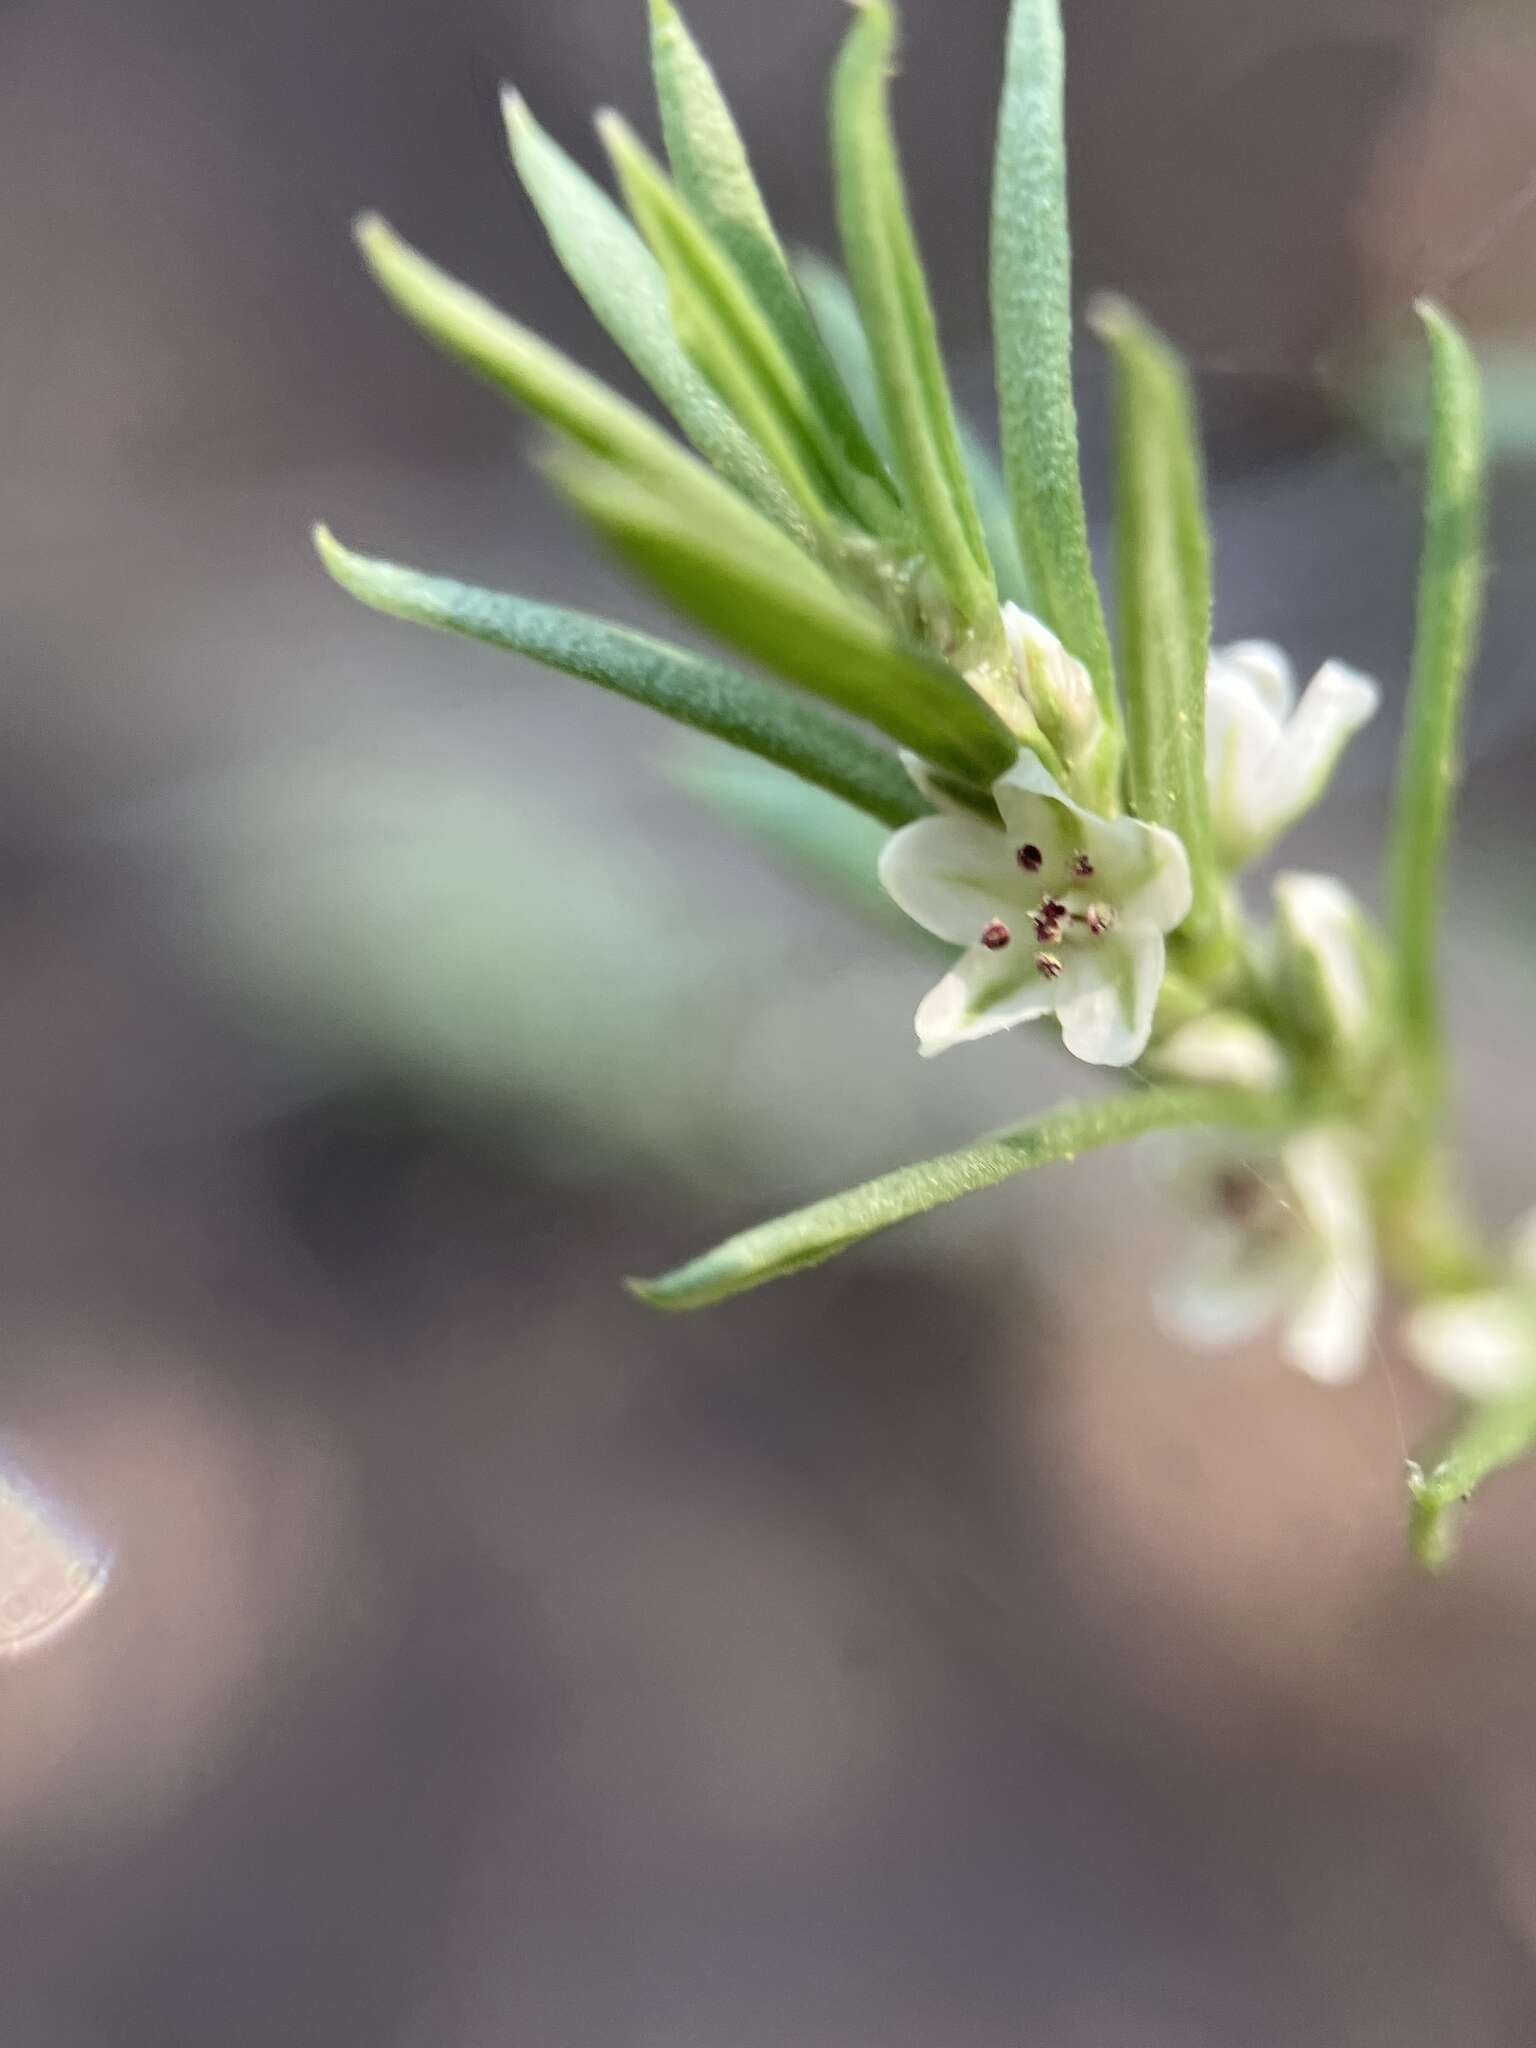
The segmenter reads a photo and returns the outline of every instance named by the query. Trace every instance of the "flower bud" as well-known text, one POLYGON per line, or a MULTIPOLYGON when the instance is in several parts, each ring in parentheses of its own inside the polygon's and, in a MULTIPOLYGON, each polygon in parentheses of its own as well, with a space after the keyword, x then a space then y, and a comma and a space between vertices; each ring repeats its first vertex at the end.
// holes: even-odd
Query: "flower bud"
POLYGON ((1282 1088, 1290 1077, 1287 1062, 1275 1040, 1254 1021, 1234 1012, 1214 1011, 1185 1022, 1157 1047, 1150 1061, 1160 1077, 1205 1085, 1264 1091, 1282 1088))
POLYGON ((1355 897, 1335 878, 1318 874, 1291 872, 1276 877, 1275 969, 1278 994, 1309 1040, 1349 1067, 1369 1059, 1379 1045, 1385 1008, 1385 963, 1379 939, 1355 897))
POLYGON ((1102 717, 1091 678, 1084 665, 1069 654, 1059 639, 1036 619, 1011 602, 1002 609, 1005 631, 1023 695, 1036 722, 1068 767, 1083 759, 1100 736, 1102 717))

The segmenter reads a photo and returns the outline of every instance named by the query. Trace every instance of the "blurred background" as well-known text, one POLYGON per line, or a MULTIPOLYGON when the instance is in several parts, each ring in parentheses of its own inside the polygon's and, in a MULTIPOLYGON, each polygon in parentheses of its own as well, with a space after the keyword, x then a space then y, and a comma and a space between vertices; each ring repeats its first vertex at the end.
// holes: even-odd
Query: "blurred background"
MULTIPOLYGON (((530 476, 523 423, 429 352, 378 300, 350 253, 347 220, 364 204, 628 389, 505 168, 495 96, 504 78, 590 163, 589 108, 610 101, 649 122, 641 0, 11 0, 0 14, 4 674, 0 897, 6 1060, 2 1506, 21 1530, 48 1488, 59 1569, 102 1596, 58 1639, 0 1662, 0 1958, 6 2048, 487 2048, 1204 2048, 1528 2043, 1536 2032, 1536 1480, 1492 1486, 1446 1582, 1415 1578, 1401 1558, 1401 1460, 1434 1411, 1389 1351, 1343 1396, 1285 1377, 1268 1353, 1198 1359, 1159 1338, 1145 1304, 1175 1233, 1127 1160, 1097 1160, 948 1212, 824 1271, 692 1321, 652 1318, 618 1287, 756 1218, 1049 1101, 1066 1078, 1047 1046, 1016 1037, 920 1066, 909 1033, 930 966, 896 933, 767 862, 692 793, 715 764, 640 713, 576 684, 364 614, 326 584, 308 549, 316 516, 364 549, 652 622, 530 476)), ((1536 23, 1520 0, 1068 0, 1079 284, 1130 292, 1192 353, 1211 430, 1222 629, 1379 672, 1390 700, 1301 853, 1370 887, 1408 643, 1418 511, 1413 399, 1394 370, 1415 292, 1442 293, 1499 368, 1496 567, 1453 917, 1467 1143, 1490 1220, 1536 1195, 1529 1047, 1536 1000, 1533 384, 1522 351, 1536 348, 1536 23)), ((1004 0, 913 0, 898 117, 960 387, 985 404, 984 218, 1004 0)), ((838 0, 691 0, 788 236, 829 248, 822 80, 845 21, 838 0)), ((1101 504, 1099 366, 1084 352, 1090 496, 1101 504)))

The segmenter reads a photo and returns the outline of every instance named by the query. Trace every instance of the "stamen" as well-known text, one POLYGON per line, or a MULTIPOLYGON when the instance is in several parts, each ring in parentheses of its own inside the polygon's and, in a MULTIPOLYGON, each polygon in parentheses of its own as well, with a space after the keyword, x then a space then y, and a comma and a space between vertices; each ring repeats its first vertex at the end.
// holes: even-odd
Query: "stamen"
POLYGON ((1087 851, 1080 851, 1071 858, 1070 869, 1074 877, 1081 879, 1091 878, 1095 872, 1094 865, 1087 851))
POLYGON ((1113 928, 1115 921, 1115 913, 1111 906, 1099 904, 1091 906, 1085 913, 1078 914, 1077 921, 1083 923, 1093 936, 1101 936, 1113 928))
POLYGON ((1019 848, 1016 856, 1018 864, 1025 872, 1038 873, 1043 865, 1043 853, 1037 845, 1030 843, 1019 848))
POLYGON ((1037 955, 1035 963, 1040 976, 1048 981, 1053 981, 1059 978, 1063 972, 1062 962, 1051 953, 1042 952, 1037 955))
POLYGON ((1000 920, 993 920, 982 931, 980 943, 989 950, 996 951, 1004 949, 1010 944, 1012 935, 1008 926, 1000 920))

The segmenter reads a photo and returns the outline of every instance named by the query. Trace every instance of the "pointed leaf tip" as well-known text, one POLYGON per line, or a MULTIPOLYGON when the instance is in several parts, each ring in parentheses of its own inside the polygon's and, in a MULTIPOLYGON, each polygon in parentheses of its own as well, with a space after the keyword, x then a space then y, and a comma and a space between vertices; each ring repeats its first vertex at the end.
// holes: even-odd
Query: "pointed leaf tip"
POLYGON ((510 137, 514 139, 532 125, 532 116, 526 100, 520 91, 509 84, 503 84, 500 93, 500 102, 504 122, 510 137))

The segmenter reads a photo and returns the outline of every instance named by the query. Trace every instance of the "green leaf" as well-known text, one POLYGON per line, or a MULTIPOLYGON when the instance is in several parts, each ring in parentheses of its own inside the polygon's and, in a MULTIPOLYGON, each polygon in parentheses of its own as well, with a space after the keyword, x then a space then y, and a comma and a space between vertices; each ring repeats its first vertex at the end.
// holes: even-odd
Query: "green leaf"
POLYGON ((720 663, 589 616, 474 587, 354 553, 320 526, 315 542, 327 570, 341 586, 377 611, 483 642, 592 682, 773 763, 894 828, 927 811, 897 757, 835 716, 764 679, 747 677, 720 663))
POLYGON ((1072 368, 1071 263, 1066 194, 1063 43, 1058 0, 1013 0, 999 126, 992 224, 992 290, 1004 467, 1029 584, 1039 613, 1093 676, 1101 707, 1112 729, 1119 727, 1113 663, 1089 545, 1080 473, 1072 368))
POLYGON ((676 329, 686 349, 774 467, 813 526, 824 530, 831 518, 864 519, 857 477, 847 476, 837 445, 828 437, 812 397, 776 331, 733 262, 620 117, 609 112, 597 124, 635 220, 666 276, 676 329))
POLYGON ((610 465, 557 456, 549 466, 557 484, 639 573, 705 626, 764 664, 877 728, 924 758, 974 784, 989 785, 1017 755, 1017 743, 956 672, 902 639, 872 606, 839 586, 740 500, 727 516, 700 517, 610 465))
POLYGON ((707 468, 636 407, 409 246, 377 215, 359 219, 354 232, 365 262, 387 296, 428 337, 527 410, 592 453, 682 495, 735 497, 707 468))
POLYGON ((872 353, 880 399, 899 480, 924 551, 965 627, 996 636, 997 591, 986 542, 962 456, 932 305, 908 213, 890 115, 887 83, 894 50, 895 21, 887 0, 863 0, 838 63, 833 86, 832 115, 839 221, 852 283, 872 353))
POLYGON ((1429 338, 1431 393, 1424 541, 1419 580, 1416 644, 1394 806, 1388 880, 1398 1005, 1405 1045, 1429 1106, 1437 1105, 1443 1093, 1443 1058, 1437 972, 1437 939, 1443 868, 1460 768, 1461 726, 1466 687, 1479 642, 1484 590, 1485 453, 1478 367, 1466 343, 1445 315, 1425 301, 1418 308, 1429 338))
MULTIPOLYGON (((843 273, 815 252, 799 251, 794 258, 796 276, 839 373, 878 449, 890 456, 873 359, 855 299, 843 273)), ((1028 611, 1031 607, 1027 579, 1014 528, 1006 488, 996 458, 963 413, 956 416, 961 449, 1001 596, 1028 611)))
POLYGON ((1213 860, 1205 759, 1205 707, 1211 612, 1211 564, 1202 467, 1192 392, 1184 367, 1165 341, 1122 300, 1104 300, 1095 309, 1094 324, 1110 351, 1114 374, 1116 543, 1122 683, 1125 708, 1131 807, 1138 817, 1172 828, 1186 844, 1196 882, 1195 930, 1209 911, 1218 880, 1213 860))
POLYGON ((810 528, 770 463, 681 344, 673 323, 665 274, 626 217, 605 191, 537 124, 520 96, 509 91, 502 96, 507 132, 514 165, 562 263, 594 315, 669 410, 697 449, 760 509, 795 536, 809 541, 810 528))
POLYGON ((1416 1462, 1409 1463, 1409 1542, 1414 1556, 1427 1568, 1438 1571, 1450 1561, 1459 1509, 1488 1477, 1524 1458, 1536 1445, 1536 1389, 1526 1391, 1468 1409, 1445 1445, 1426 1467, 1416 1462))
POLYGON ((1096 1102, 1067 1105, 953 1153, 900 1170, 736 1236, 700 1258, 654 1281, 630 1281, 631 1290, 652 1306, 674 1311, 702 1307, 832 1258, 881 1230, 1026 1171, 1159 1129, 1201 1124, 1250 1129, 1282 1129, 1295 1119, 1295 1106, 1285 1098, 1208 1089, 1169 1089, 1117 1096, 1096 1102))
POLYGON ((840 381, 805 304, 763 200, 739 132, 712 71, 671 0, 651 0, 652 60, 668 156, 679 191, 734 262, 794 363, 848 469, 866 480, 875 505, 896 503, 887 473, 840 381))

